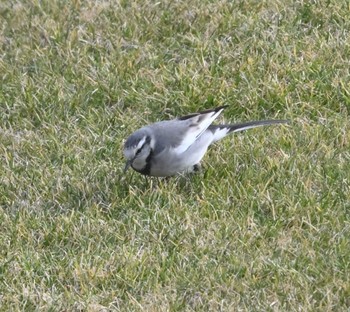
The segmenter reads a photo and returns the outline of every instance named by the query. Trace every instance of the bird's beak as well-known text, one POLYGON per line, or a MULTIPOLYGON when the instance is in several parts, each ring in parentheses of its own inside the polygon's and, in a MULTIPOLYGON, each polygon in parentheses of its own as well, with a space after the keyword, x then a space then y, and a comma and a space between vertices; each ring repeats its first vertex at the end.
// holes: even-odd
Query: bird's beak
POLYGON ((129 160, 128 160, 125 165, 124 172, 125 173, 127 171, 131 164, 133 160, 133 159, 129 160))

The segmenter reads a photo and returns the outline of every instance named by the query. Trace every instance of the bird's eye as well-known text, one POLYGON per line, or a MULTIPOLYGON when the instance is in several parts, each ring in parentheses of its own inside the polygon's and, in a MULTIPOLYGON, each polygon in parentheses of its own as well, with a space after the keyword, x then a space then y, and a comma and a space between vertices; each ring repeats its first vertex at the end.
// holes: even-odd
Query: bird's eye
POLYGON ((143 146, 137 150, 135 155, 136 157, 139 153, 140 154, 141 151, 143 146))

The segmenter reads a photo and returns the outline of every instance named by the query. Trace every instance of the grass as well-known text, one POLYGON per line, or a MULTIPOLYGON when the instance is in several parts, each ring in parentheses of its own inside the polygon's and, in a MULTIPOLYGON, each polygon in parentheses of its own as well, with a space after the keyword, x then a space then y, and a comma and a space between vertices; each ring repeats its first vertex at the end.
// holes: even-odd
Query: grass
POLYGON ((350 131, 349 36, 350 18, 347 1, 178 1, 5 1, 0 4, 0 225, 0 311, 347 311, 350 306, 350 215, 350 131), (288 118, 292 125, 268 127, 231 136, 213 147, 203 160, 204 170, 196 175, 167 180, 147 179, 130 171, 123 177, 122 142, 132 131, 147 123, 225 104, 231 104, 222 117, 230 122, 269 118, 288 118))

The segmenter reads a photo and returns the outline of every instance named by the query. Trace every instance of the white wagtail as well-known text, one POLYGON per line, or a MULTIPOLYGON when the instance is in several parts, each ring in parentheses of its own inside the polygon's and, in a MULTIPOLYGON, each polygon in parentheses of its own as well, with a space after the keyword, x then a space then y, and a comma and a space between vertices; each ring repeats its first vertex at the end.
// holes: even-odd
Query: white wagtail
POLYGON ((203 111, 175 119, 166 121, 162 121, 151 124, 141 128, 129 136, 124 145, 124 154, 127 160, 124 172, 131 166, 136 171, 144 175, 162 177, 171 176, 179 173, 195 171, 199 169, 199 163, 205 154, 209 146, 213 143, 225 137, 227 134, 261 126, 286 123, 289 121, 285 120, 270 120, 254 121, 236 124, 220 125, 212 125, 212 123, 228 105, 212 109, 203 111))

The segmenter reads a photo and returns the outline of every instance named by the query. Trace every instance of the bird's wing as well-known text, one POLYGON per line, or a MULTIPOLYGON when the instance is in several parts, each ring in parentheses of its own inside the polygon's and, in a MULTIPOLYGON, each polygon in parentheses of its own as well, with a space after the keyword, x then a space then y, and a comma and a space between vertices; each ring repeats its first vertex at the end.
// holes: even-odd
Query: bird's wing
POLYGON ((203 133, 212 123, 227 106, 221 106, 214 109, 207 110, 193 114, 181 117, 177 119, 177 122, 182 124, 183 129, 183 133, 181 138, 176 146, 174 146, 174 151, 178 154, 180 154, 187 150, 203 133))
POLYGON ((155 136, 156 142, 153 153, 158 154, 168 147, 172 148, 174 153, 180 154, 187 150, 203 133, 219 115, 226 106, 222 106, 217 108, 196 113, 184 116, 173 120, 159 122, 149 126, 153 128, 153 132, 155 136))

